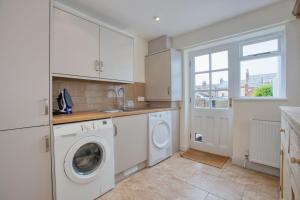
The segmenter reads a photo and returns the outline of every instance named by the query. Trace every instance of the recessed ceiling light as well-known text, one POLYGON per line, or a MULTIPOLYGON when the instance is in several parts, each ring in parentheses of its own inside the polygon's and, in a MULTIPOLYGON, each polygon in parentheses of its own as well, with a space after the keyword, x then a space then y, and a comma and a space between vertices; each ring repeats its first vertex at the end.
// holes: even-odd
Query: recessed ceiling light
POLYGON ((160 17, 156 16, 154 18, 155 21, 160 21, 160 17))

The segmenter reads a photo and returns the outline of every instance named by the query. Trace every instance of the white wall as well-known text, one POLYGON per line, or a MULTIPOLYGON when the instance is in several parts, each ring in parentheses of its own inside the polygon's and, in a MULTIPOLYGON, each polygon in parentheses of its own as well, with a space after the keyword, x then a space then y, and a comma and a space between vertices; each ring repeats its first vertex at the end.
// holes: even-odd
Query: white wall
MULTIPOLYGON (((287 80, 287 94, 288 100, 268 101, 254 101, 256 100, 246 101, 238 100, 233 102, 234 115, 233 120, 233 160, 242 160, 249 147, 249 130, 250 120, 254 118, 269 120, 280 120, 280 112, 278 106, 283 105, 291 105, 300 106, 300 29, 300 20, 290 20, 294 19, 291 14, 294 1, 288 0, 254 12, 243 15, 211 26, 178 36, 173 38, 173 48, 182 49, 209 42, 232 37, 238 34, 244 33, 272 26, 283 22, 286 23, 286 28, 287 80)), ((189 130, 187 128, 182 129, 181 142, 181 147, 185 147, 187 146, 189 130)), ((188 110, 188 91, 185 91, 185 95, 184 110, 188 110)), ((188 73, 187 62, 185 65, 185 73, 188 73)), ((188 78, 185 79, 185 84, 188 84, 188 78)))
POLYGON ((284 1, 273 5, 257 11, 252 12, 224 21, 220 22, 204 28, 200 29, 181 35, 177 36, 173 38, 173 47, 177 49, 182 49, 198 45, 204 42, 207 42, 222 38, 231 37, 237 34, 248 32, 252 30, 282 22, 291 19, 291 13, 293 6, 294 1, 290 0, 286 0, 284 1))

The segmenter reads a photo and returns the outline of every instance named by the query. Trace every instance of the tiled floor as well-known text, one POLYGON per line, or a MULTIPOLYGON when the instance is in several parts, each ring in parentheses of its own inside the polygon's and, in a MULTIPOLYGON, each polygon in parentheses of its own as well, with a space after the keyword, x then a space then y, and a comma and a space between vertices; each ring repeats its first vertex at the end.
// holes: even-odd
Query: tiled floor
POLYGON ((145 169, 128 178, 116 185, 114 189, 97 200, 221 200, 219 199, 234 200, 238 199, 247 200, 279 200, 279 178, 248 170, 235 166, 228 162, 223 169, 219 169, 185 159, 177 154, 154 167, 145 169))

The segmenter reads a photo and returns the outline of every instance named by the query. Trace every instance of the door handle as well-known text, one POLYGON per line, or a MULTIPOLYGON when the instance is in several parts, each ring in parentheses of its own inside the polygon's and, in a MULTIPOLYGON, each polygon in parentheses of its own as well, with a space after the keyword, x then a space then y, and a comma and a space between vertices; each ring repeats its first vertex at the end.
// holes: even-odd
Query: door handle
POLYGON ((100 72, 103 72, 104 68, 104 66, 103 61, 100 61, 100 72))
POLYGON ((47 136, 45 136, 45 151, 48 152, 50 151, 50 138, 47 134, 47 136))
POLYGON ((291 159, 290 160, 292 164, 300 164, 300 159, 295 157, 291 157, 291 159))
POLYGON ((99 60, 95 60, 95 69, 96 71, 100 71, 101 69, 101 68, 99 60))
POLYGON ((232 105, 232 97, 230 97, 229 100, 229 106, 231 109, 232 105))
POLYGON ((284 132, 285 134, 285 129, 283 128, 281 128, 280 127, 279 132, 283 134, 284 132))
POLYGON ((49 102, 47 98, 45 98, 44 101, 44 115, 48 115, 49 113, 49 102))
POLYGON ((113 125, 114 129, 114 136, 117 136, 118 134, 117 126, 115 124, 113 125))

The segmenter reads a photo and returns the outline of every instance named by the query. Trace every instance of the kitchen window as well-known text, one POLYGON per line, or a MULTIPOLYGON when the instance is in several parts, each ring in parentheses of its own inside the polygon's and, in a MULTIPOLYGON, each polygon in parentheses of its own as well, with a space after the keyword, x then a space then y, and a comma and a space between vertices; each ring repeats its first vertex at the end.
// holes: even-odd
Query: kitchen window
POLYGON ((189 60, 191 80, 190 79, 191 102, 194 108, 205 109, 226 109, 230 108, 232 99, 239 100, 277 100, 286 99, 286 80, 284 27, 276 27, 276 28, 256 32, 234 38, 227 39, 192 49, 188 54, 189 60))
POLYGON ((239 84, 240 82, 239 93, 241 98, 277 98, 284 97, 285 95, 284 87, 283 68, 282 62, 283 58, 282 47, 282 38, 279 34, 275 36, 264 37, 248 42, 244 42, 239 44, 239 57, 240 77, 239 84))

